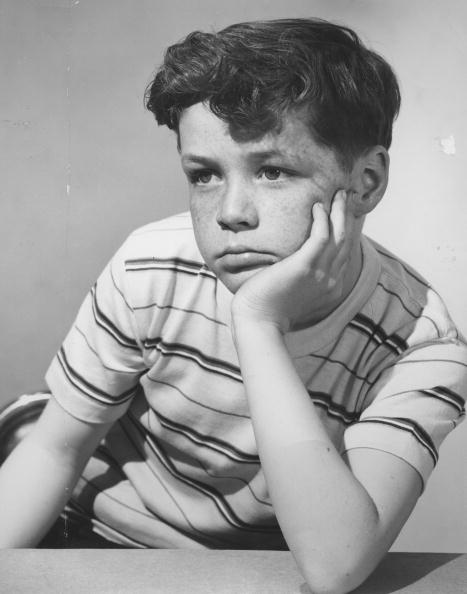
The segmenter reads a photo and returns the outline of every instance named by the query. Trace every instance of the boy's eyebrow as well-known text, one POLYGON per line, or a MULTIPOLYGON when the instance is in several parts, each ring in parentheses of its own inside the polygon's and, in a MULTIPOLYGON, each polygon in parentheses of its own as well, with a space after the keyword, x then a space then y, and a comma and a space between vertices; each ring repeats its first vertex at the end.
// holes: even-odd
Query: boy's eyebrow
MULTIPOLYGON (((283 152, 279 150, 272 149, 268 150, 251 151, 246 154, 247 157, 253 161, 260 161, 275 157, 279 157, 283 158, 287 156, 283 152)), ((189 162, 198 163, 209 167, 213 167, 217 164, 215 159, 205 156, 188 153, 183 155, 181 160, 183 164, 189 162)))
POLYGON ((271 150, 253 151, 249 154, 252 160, 260 161, 265 160, 276 157, 284 158, 286 155, 282 151, 274 149, 269 149, 271 150))
POLYGON ((215 159, 199 155, 189 153, 182 156, 181 160, 183 165, 188 162, 198 163, 208 167, 215 167, 216 163, 215 159))

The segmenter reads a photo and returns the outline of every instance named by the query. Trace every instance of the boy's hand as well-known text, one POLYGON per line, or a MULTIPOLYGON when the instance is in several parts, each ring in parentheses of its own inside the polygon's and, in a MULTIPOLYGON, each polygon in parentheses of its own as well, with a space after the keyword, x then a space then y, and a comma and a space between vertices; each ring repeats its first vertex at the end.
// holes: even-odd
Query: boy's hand
POLYGON ((276 325, 283 332, 306 323, 315 324, 330 312, 329 305, 337 306, 343 296, 345 269, 351 255, 355 235, 353 229, 355 218, 347 211, 347 194, 345 190, 339 190, 333 198, 329 218, 321 203, 315 203, 312 208, 313 219, 310 236, 296 252, 251 277, 237 292, 232 303, 233 320, 246 319, 256 322, 264 322, 276 325))

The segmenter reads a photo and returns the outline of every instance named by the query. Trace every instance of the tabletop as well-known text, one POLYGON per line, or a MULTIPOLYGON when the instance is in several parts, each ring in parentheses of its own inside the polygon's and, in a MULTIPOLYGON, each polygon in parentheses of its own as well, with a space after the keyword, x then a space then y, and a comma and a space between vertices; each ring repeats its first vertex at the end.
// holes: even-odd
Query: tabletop
MULTIPOLYGON (((0 551, 0 593, 43 593, 140 594, 153 593, 176 594, 311 594, 298 570, 290 553, 275 551, 223 551, 95 549, 16 549, 0 551)), ((372 576, 354 594, 467 594, 467 554, 389 553, 372 576)))

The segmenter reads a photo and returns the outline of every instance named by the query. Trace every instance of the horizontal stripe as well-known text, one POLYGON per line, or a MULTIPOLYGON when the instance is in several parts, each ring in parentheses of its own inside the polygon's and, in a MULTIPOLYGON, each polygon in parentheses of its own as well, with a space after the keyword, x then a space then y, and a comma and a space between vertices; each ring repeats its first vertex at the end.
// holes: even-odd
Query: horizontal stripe
POLYGON ((105 369, 114 373, 129 376, 136 376, 140 377, 141 373, 134 370, 123 370, 111 367, 103 363, 100 356, 96 350, 92 347, 85 334, 76 323, 73 327, 82 337, 90 351, 93 353, 98 360, 99 365, 100 365, 105 369))
POLYGON ((123 292, 118 285, 114 277, 113 271, 111 267, 110 268, 110 274, 113 285, 116 291, 118 292, 127 308, 132 313, 133 309, 126 299, 126 298, 123 292))
POLYGON ((438 453, 435 446, 427 432, 422 427, 412 420, 405 418, 400 418, 396 417, 392 418, 386 417, 366 417, 358 421, 358 423, 374 423, 389 426, 411 433, 423 447, 427 450, 436 465, 438 458, 438 453))
POLYGON ((92 529, 94 533, 111 542, 116 542, 116 544, 123 548, 148 549, 148 545, 140 542, 135 539, 131 538, 122 532, 106 523, 101 519, 94 518, 92 521, 92 529), (114 541, 116 537, 118 541, 114 541))
POLYGON ((417 304, 418 312, 415 313, 411 310, 408 307, 404 302, 400 295, 393 291, 387 288, 381 281, 376 284, 386 293, 396 298, 399 302, 405 311, 415 319, 419 317, 422 309, 418 303, 417 304))
POLYGON ((127 336, 103 313, 98 304, 96 292, 96 285, 91 289, 93 313, 96 324, 104 330, 118 342, 122 346, 140 352, 140 348, 135 340, 127 336))
POLYGON ((399 367, 403 365, 415 365, 420 363, 424 364, 429 363, 444 363, 457 364, 467 368, 467 365, 459 361, 442 359, 399 359, 395 361, 388 364, 381 370, 377 374, 375 378, 370 381, 369 391, 375 386, 380 380, 383 375, 384 375, 390 370, 395 367, 399 367))
POLYGON ((222 360, 206 355, 197 349, 193 347, 179 343, 171 343, 165 342, 160 338, 149 338, 144 341, 144 348, 154 348, 160 352, 162 356, 178 356, 193 361, 205 370, 228 377, 238 382, 242 382, 242 378, 240 372, 240 368, 222 360))
POLYGON ((129 411, 125 417, 121 418, 118 422, 125 435, 133 447, 133 451, 140 456, 142 461, 149 470, 162 489, 163 489, 187 524, 193 532, 191 533, 166 519, 159 516, 151 509, 149 512, 162 522, 172 527, 179 532, 198 542, 206 541, 208 539, 224 546, 231 543, 225 539, 210 536, 210 534, 198 529, 190 520, 185 511, 171 492, 165 480, 160 477, 152 466, 148 462, 146 453, 142 449, 140 443, 135 440, 128 426, 130 423, 133 430, 136 430, 140 438, 151 446, 148 442, 148 434, 131 412, 129 411), (196 539, 196 534, 199 535, 196 539))
POLYGON ((426 288, 431 289, 431 286, 424 280, 416 274, 414 270, 409 267, 404 263, 400 260, 394 256, 382 250, 379 246, 377 247, 373 244, 377 252, 381 255, 399 264, 406 273, 426 288))
POLYGON ((139 386, 135 386, 128 390, 120 394, 113 396, 103 391, 83 378, 69 363, 65 353, 63 345, 57 354, 57 359, 65 375, 70 383, 79 391, 90 398, 104 404, 112 406, 120 405, 134 396, 139 386))
POLYGON ((401 359, 396 361, 389 364, 382 370, 379 373, 376 377, 371 383, 373 387, 380 380, 381 376, 391 369, 396 366, 407 365, 411 365, 431 363, 448 363, 454 365, 459 365, 467 368, 467 364, 460 361, 449 359, 433 359, 401 359))
POLYGON ((197 445, 208 448, 233 460, 240 463, 253 464, 259 465, 260 461, 259 456, 243 452, 231 444, 213 436, 202 434, 187 426, 169 419, 156 410, 152 409, 162 426, 169 430, 173 431, 184 436, 197 445))
POLYGON ((215 474, 210 473, 207 468, 203 465, 201 461, 197 460, 198 464, 208 476, 214 479, 221 480, 229 480, 242 483, 246 486, 255 500, 263 505, 273 507, 271 502, 262 499, 257 496, 253 490, 250 483, 246 480, 240 477, 227 475, 215 474))
POLYGON ((394 398, 398 396, 420 394, 438 399, 444 403, 450 405, 458 411, 461 415, 465 414, 464 399, 447 388, 440 386, 427 389, 421 389, 417 388, 404 390, 390 393, 386 398, 394 398))
POLYGON ((211 317, 201 312, 195 310, 178 307, 171 305, 160 305, 155 302, 153 302, 146 305, 137 306, 133 307, 134 311, 145 310, 150 309, 155 307, 160 310, 168 309, 189 314, 198 315, 209 321, 222 326, 229 327, 226 323, 211 317))
POLYGON ((419 391, 428 396, 436 398, 445 402, 453 407, 461 414, 465 414, 465 400, 460 396, 451 390, 443 386, 437 386, 430 389, 423 389, 419 391))
POLYGON ((204 495, 213 502, 225 521, 233 527, 242 531, 266 533, 276 533, 280 531, 279 527, 276 525, 251 524, 242 520, 237 515, 229 504, 219 491, 213 487, 185 475, 178 470, 167 455, 161 445, 153 437, 149 435, 136 419, 131 414, 127 417, 132 420, 136 429, 137 429, 165 469, 176 479, 195 490, 204 495))
POLYGON ((322 360, 328 363, 336 364, 344 368, 350 374, 357 379, 363 382, 368 382, 367 377, 359 375, 355 370, 351 368, 342 361, 335 359, 333 359, 327 356, 318 355, 314 353, 310 353, 308 356, 311 358, 322 360))
MULTIPOLYGON (((91 523, 93 531, 107 539, 109 534, 114 534, 121 539, 117 544, 132 544, 136 548, 148 548, 148 544, 131 537, 92 514, 77 501, 72 499, 67 504, 66 510, 71 511, 79 517, 82 523, 91 523)), ((158 516, 150 511, 144 512, 131 506, 110 494, 106 490, 102 490, 101 486, 96 485, 94 481, 81 477, 84 483, 98 494, 105 497, 126 510, 129 515, 136 514, 150 520, 157 520, 171 527, 177 531, 183 533, 179 528, 162 519, 158 516)), ((192 540, 196 540, 192 533, 185 532, 192 540)))
POLYGON ((179 393, 182 397, 194 404, 198 406, 202 407, 206 409, 220 414, 229 416, 242 418, 246 419, 250 419, 250 416, 246 414, 235 413, 233 412, 222 410, 218 408, 210 406, 191 397, 174 384, 153 378, 147 373, 146 378, 152 382, 167 386, 173 389, 179 393))
POLYGON ((125 270, 128 272, 133 272, 153 270, 165 270, 184 273, 192 275, 199 275, 216 280, 216 275, 211 271, 207 267, 205 264, 199 262, 177 258, 144 258, 142 259, 131 259, 125 261, 125 270))
MULTIPOLYGON (((77 505, 73 500, 69 500, 65 507, 61 512, 60 517, 65 521, 65 526, 64 537, 67 538, 66 529, 66 525, 69 524, 82 527, 84 526, 90 530, 92 530, 92 516, 83 511, 82 507, 77 505)), ((87 483, 89 482, 84 479, 82 480, 87 483)))
POLYGON ((349 411, 342 406, 332 401, 331 396, 325 393, 308 390, 308 392, 314 404, 325 409, 326 413, 330 416, 343 422, 344 424, 349 425, 358 420, 360 413, 349 411))
POLYGON ((403 353, 408 347, 407 342, 396 334, 388 335, 382 327, 363 314, 357 314, 350 322, 348 325, 362 332, 374 341, 381 345, 387 346, 398 355, 403 353))
POLYGON ((423 314, 423 308, 419 304, 415 303, 418 307, 419 311, 415 313, 410 310, 399 295, 386 287, 380 282, 379 282, 377 286, 381 287, 386 293, 396 298, 400 303, 405 311, 415 319, 427 319, 433 326, 437 334, 438 339, 441 335, 441 334, 437 325, 433 319, 425 314, 423 314))

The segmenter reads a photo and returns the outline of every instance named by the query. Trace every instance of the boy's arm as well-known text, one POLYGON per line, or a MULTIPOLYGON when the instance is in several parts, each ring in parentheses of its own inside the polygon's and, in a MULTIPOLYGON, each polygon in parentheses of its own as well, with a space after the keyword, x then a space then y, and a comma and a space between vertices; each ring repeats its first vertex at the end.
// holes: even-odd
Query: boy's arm
POLYGON ((338 453, 319 419, 314 406, 292 363, 282 336, 291 325, 313 315, 313 307, 336 295, 351 247, 352 219, 346 212, 345 193, 337 192, 329 219, 320 204, 313 207, 314 221, 310 238, 298 252, 253 276, 239 290, 232 303, 233 331, 261 460, 276 514, 288 544, 302 572, 314 592, 348 592, 358 586, 374 569, 404 524, 422 490, 422 482, 419 473, 403 460, 382 451, 358 449, 350 451, 346 463, 338 453))
POLYGON ((63 509, 87 461, 113 423, 91 424, 78 420, 65 411, 52 396, 41 416, 27 437, 16 447, 0 469, 0 548, 33 547, 37 545, 63 509))
POLYGON ((421 479, 416 470, 403 460, 385 452, 367 449, 355 449, 348 452, 348 465, 344 462, 329 438, 317 415, 315 407, 295 370, 288 354, 278 327, 266 324, 243 323, 237 318, 235 329, 238 352, 262 465, 276 514, 288 545, 313 592, 339 593, 352 591, 371 573, 390 546, 408 517, 420 494, 422 486, 421 479))

